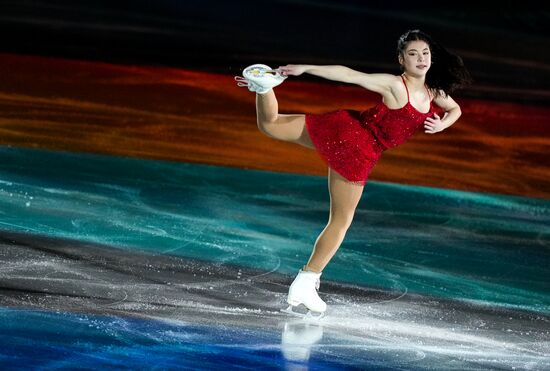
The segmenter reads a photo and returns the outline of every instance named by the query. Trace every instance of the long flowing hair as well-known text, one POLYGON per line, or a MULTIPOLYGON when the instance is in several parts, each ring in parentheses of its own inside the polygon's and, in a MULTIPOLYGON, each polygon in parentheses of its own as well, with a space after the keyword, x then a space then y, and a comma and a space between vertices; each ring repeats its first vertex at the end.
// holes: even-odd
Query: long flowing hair
POLYGON ((472 83, 472 79, 460 56, 451 53, 432 39, 429 35, 419 30, 409 30, 398 38, 397 49, 397 54, 404 57, 404 55, 408 42, 421 40, 427 43, 430 49, 432 56, 432 64, 426 75, 426 84, 433 94, 435 96, 441 95, 441 91, 445 97, 457 89, 468 85, 472 83))

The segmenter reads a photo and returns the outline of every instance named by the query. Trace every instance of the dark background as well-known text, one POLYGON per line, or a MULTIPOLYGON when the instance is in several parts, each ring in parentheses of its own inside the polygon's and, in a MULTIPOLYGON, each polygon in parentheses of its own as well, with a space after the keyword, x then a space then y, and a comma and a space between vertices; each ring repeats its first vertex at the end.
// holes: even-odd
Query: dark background
POLYGON ((462 56, 476 81, 471 87, 455 94, 460 96, 540 104, 550 104, 550 13, 546 7, 530 7, 524 2, 499 2, 497 7, 491 4, 465 5, 460 2, 441 2, 433 4, 424 2, 342 1, 331 0, 313 1, 287 0, 259 1, 187 1, 181 0, 139 1, 44 1, 0 1, 0 51, 132 64, 162 65, 237 74, 246 66, 253 63, 276 65, 291 63, 342 64, 368 72, 399 73, 395 55, 396 41, 400 34, 411 28, 421 29, 452 51, 462 56))

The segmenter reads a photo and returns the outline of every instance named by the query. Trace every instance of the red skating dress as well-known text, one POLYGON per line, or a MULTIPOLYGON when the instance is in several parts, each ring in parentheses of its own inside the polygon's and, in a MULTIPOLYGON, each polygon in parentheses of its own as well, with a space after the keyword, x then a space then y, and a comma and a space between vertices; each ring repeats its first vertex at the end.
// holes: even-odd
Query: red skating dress
POLYGON ((397 109, 390 109, 382 102, 370 109, 364 111, 348 110, 341 110, 320 114, 306 114, 306 126, 312 141, 320 156, 329 166, 350 182, 365 185, 368 176, 376 164, 383 151, 397 146, 407 141, 422 125, 426 118, 433 116, 434 110, 431 101, 428 113, 421 113, 411 105, 408 89, 405 80, 401 77, 407 91, 407 103, 404 107, 397 109))

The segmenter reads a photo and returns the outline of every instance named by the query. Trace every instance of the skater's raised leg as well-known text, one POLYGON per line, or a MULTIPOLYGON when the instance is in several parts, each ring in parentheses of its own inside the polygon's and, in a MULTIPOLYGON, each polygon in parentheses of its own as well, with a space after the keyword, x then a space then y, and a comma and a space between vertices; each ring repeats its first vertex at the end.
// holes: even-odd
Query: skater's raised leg
POLYGON ((272 70, 269 66, 261 64, 256 64, 248 67, 243 70, 243 77, 237 76, 234 78, 238 82, 238 86, 247 87, 251 91, 257 93, 256 98, 257 123, 260 131, 271 138, 294 143, 313 149, 314 147, 306 128, 304 114, 279 114, 278 109, 278 103, 273 88, 284 81, 286 77, 279 74, 278 70, 272 70))
POLYGON ((270 90, 264 94, 257 94, 256 97, 257 122, 259 130, 266 135, 275 139, 296 143, 311 149, 314 148, 305 125, 305 114, 279 114, 278 109, 278 103, 274 91, 270 90))

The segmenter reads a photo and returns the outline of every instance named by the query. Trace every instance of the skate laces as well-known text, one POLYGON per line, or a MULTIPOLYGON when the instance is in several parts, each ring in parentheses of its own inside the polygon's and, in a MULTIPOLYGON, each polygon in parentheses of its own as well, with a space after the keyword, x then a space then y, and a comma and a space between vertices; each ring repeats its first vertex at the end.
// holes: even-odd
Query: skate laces
POLYGON ((237 81, 237 86, 242 87, 247 87, 251 84, 250 83, 246 78, 240 76, 236 76, 235 75, 234 80, 237 81))
POLYGON ((235 76, 234 78, 237 82, 237 86, 240 87, 246 87, 251 91, 257 92, 262 88, 257 84, 243 77, 239 76, 235 76))

